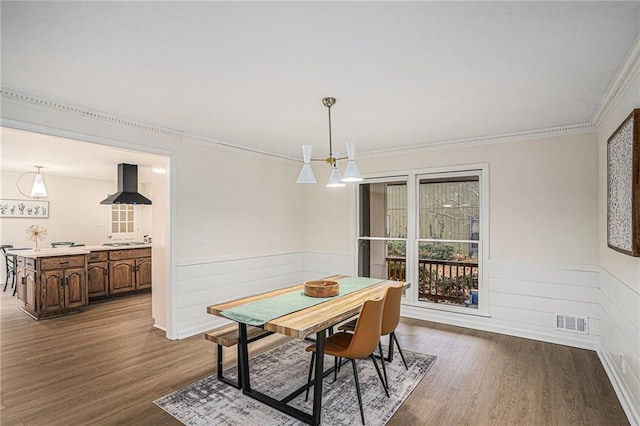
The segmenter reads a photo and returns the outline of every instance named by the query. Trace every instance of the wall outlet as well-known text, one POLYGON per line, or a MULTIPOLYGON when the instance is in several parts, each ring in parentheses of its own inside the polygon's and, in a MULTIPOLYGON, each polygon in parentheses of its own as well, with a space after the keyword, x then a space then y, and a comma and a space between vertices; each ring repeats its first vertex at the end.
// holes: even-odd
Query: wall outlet
POLYGON ((209 240, 207 235, 204 235, 202 239, 202 243, 204 244, 208 244, 209 240))

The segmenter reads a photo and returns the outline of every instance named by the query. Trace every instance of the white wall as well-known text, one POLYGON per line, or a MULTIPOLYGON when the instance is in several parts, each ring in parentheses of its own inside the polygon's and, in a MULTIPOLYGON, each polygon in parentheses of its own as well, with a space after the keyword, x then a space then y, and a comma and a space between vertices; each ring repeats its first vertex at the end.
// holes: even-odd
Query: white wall
MULTIPOLYGON (((48 237, 40 243, 40 247, 48 247, 52 241, 74 241, 75 243, 98 244, 105 242, 105 206, 100 205, 100 201, 105 198, 106 194, 113 192, 114 182, 91 179, 83 179, 49 175, 43 172, 48 197, 42 201, 49 201, 49 217, 36 219, 18 218, 0 218, 0 231, 2 244, 11 244, 17 247, 32 247, 34 243, 25 240, 25 230, 30 226, 35 224, 44 226, 48 232, 48 237)), ((0 176, 1 181, 0 190, 0 198, 17 199, 25 199, 17 190, 16 182, 20 173, 1 171, 0 176)), ((25 175, 21 181, 22 190, 29 189, 33 180, 33 175, 25 175)))
MULTIPOLYGON (((363 174, 387 173, 395 175, 404 170, 426 169, 460 164, 489 163, 490 191, 489 209, 490 213, 488 280, 490 317, 462 316, 418 306, 404 306, 403 315, 593 349, 598 344, 600 314, 597 283, 598 175, 597 137, 595 133, 583 133, 524 140, 511 140, 475 146, 439 147, 360 157, 358 164, 363 174), (555 330, 555 313, 589 317, 590 334, 584 335, 555 330)), ((317 185, 305 187, 305 215, 311 219, 306 229, 305 250, 349 257, 353 246, 355 233, 352 212, 356 196, 352 188, 334 189, 317 185)))
POLYGON ((640 258, 635 258, 610 249, 607 244, 607 140, 633 109, 640 108, 640 48, 631 59, 636 61, 631 76, 624 84, 627 90, 621 90, 605 108, 606 116, 599 128, 598 137, 599 161, 599 193, 598 202, 599 220, 598 243, 598 264, 602 269, 600 279, 600 304, 602 308, 600 354, 614 386, 623 399, 629 401, 625 408, 629 417, 635 420, 636 424, 640 424, 640 258), (626 359, 626 365, 623 372, 623 355, 626 359))

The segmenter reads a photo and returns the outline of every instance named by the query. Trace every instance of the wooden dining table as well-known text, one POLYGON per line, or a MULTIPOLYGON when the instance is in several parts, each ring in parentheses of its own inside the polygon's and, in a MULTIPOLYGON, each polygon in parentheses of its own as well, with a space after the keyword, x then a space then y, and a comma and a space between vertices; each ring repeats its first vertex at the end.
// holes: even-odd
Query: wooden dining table
MULTIPOLYGON (((259 326, 268 331, 299 339, 315 338, 317 358, 313 383, 305 383, 298 389, 283 399, 277 399, 252 389, 249 364, 247 329, 247 323, 238 320, 240 347, 238 365, 241 387, 244 394, 274 408, 307 424, 320 425, 322 401, 322 379, 334 370, 324 371, 324 343, 327 330, 340 323, 359 314, 361 308, 365 301, 379 297, 387 287, 398 285, 397 281, 382 280, 383 281, 345 295, 339 295, 317 304, 270 320, 259 326), (308 413, 289 405, 290 401, 303 392, 312 385, 314 389, 314 395, 312 413, 308 413)), ((304 292, 304 284, 301 284, 207 307, 208 314, 224 317, 224 311, 258 301, 266 300, 293 292, 304 292)), ((348 277, 344 275, 334 275, 323 279, 334 281, 348 277)))

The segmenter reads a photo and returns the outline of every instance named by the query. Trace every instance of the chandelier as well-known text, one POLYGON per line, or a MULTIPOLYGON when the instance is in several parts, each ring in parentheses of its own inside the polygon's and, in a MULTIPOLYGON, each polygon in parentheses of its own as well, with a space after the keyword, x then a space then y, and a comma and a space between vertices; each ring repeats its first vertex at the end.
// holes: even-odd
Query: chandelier
POLYGON ((341 187, 345 186, 345 182, 357 182, 363 180, 355 161, 355 154, 356 150, 354 141, 347 142, 347 157, 339 157, 338 153, 334 154, 332 146, 331 115, 331 107, 336 103, 336 99, 332 97, 322 98, 323 105, 328 108, 329 138, 329 156, 323 159, 312 159, 313 145, 302 145, 304 163, 296 182, 299 183, 316 183, 316 179, 311 166, 311 161, 324 161, 332 168, 327 187, 341 187), (346 167, 342 176, 341 176, 337 166, 337 162, 344 159, 348 160, 346 167))

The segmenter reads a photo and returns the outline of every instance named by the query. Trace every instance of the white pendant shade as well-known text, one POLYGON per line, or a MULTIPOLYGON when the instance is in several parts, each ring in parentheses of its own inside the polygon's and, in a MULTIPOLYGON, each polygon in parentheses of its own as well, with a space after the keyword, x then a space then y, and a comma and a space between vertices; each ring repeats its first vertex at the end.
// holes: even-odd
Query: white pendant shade
POLYGON ((363 179, 355 162, 356 145, 353 141, 347 142, 347 146, 348 162, 344 172, 344 175, 342 179, 343 182, 358 182, 363 180, 363 179))
POLYGON ((312 154, 313 146, 311 145, 302 145, 303 159, 304 163, 296 182, 299 183, 316 183, 316 179, 310 164, 312 154))
POLYGON ((342 182, 358 182, 363 180, 356 164, 354 160, 349 160, 345 169, 343 179, 342 177, 342 182))
POLYGON ((326 186, 329 187, 342 187, 347 186, 342 182, 341 177, 336 165, 334 164, 332 171, 330 175, 329 180, 326 186))
POLYGON ((37 172, 31 192, 31 197, 47 197, 47 193, 43 178, 41 174, 37 172))
POLYGON ((317 182, 314 174, 310 164, 304 164, 300 172, 296 182, 299 183, 310 183, 312 184, 317 182))

